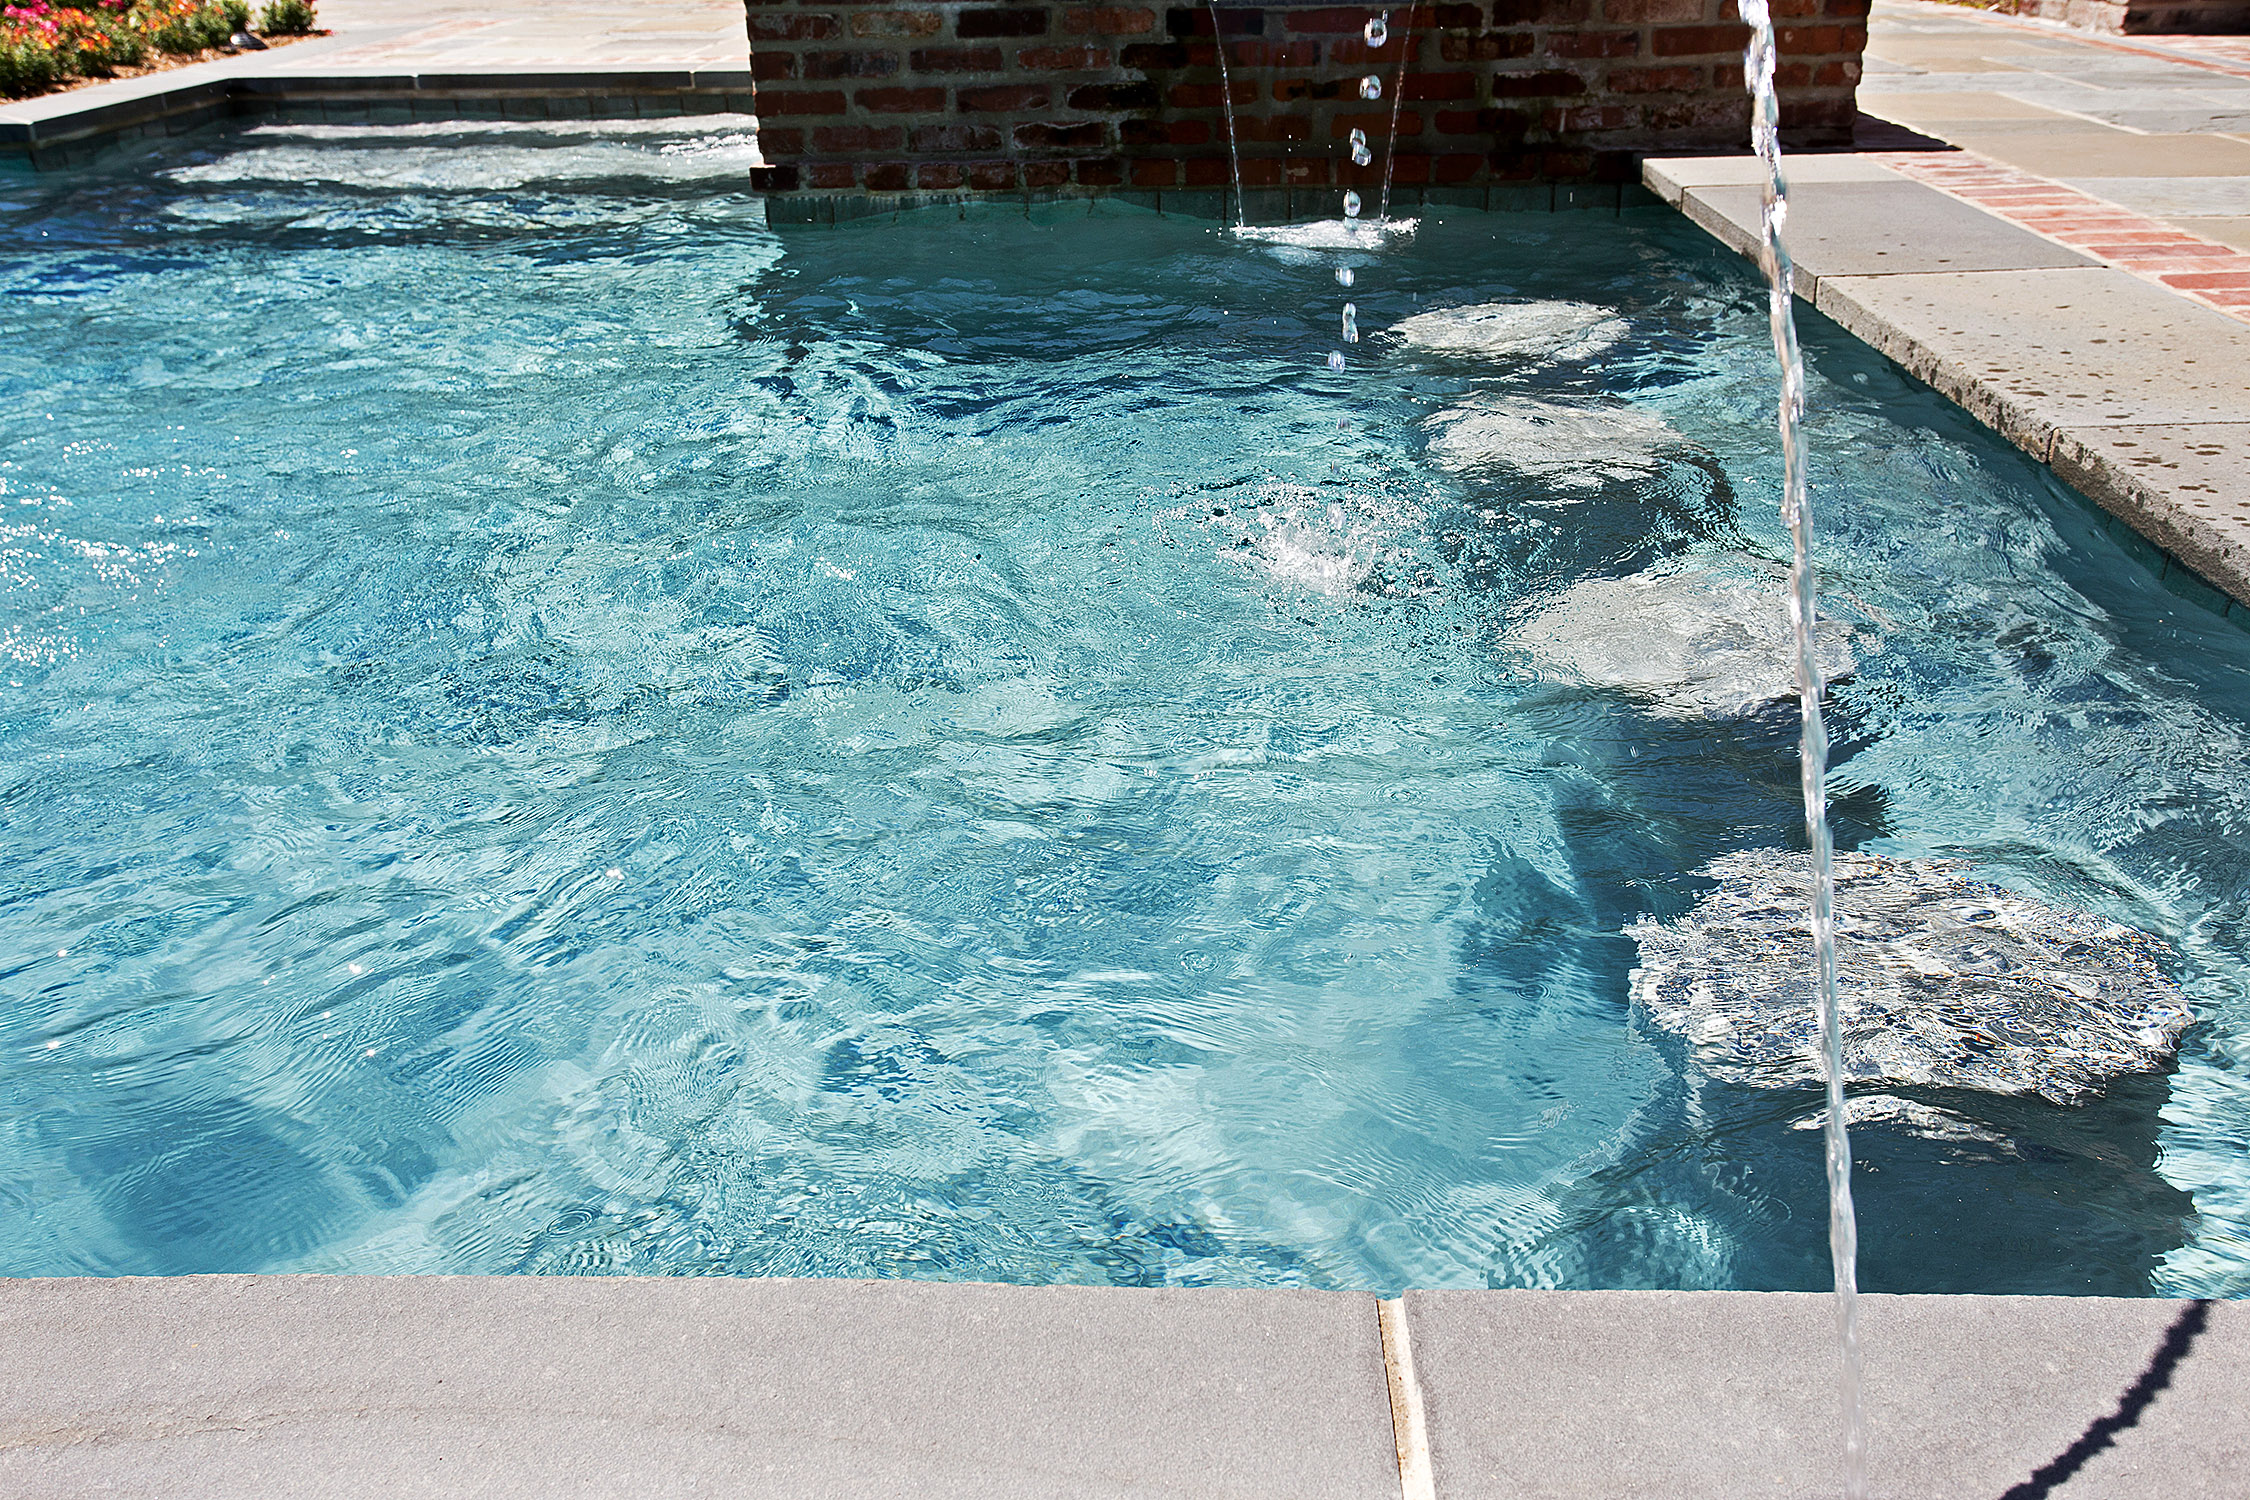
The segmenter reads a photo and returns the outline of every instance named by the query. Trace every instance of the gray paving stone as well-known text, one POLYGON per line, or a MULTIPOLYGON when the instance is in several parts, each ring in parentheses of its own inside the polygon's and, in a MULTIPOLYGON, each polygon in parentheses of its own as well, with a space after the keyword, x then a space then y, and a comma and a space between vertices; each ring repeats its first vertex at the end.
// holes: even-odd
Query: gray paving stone
MULTIPOLYGON (((1576 1500, 1731 1500, 1735 1497, 1831 1498, 1839 1493, 1841 1432, 1830 1299, 1814 1294, 1416 1292, 1406 1295, 1406 1316, 1428 1429, 1436 1493, 1446 1500, 1576 1500)), ((2079 1298, 1867 1297, 1864 1312, 1872 1492, 1883 1500, 1997 1500, 2045 1469, 2052 1500, 2173 1500, 2241 1495, 2250 1457, 2241 1393, 2250 1383, 2250 1305, 2079 1298)))
POLYGON ((2123 177, 2060 179, 2065 185, 2135 211, 2157 217, 2250 215, 2250 177, 2123 177))
MULTIPOLYGON (((1830 277, 2094 266, 2087 257, 1922 184, 1898 179, 1891 181, 1792 181, 1786 239, 1799 273, 1797 290, 1809 299, 1817 296, 1819 283, 1830 277)), ((1754 254, 1758 234, 1760 194, 1753 186, 1716 186, 1689 188, 1681 205, 1687 216, 1741 253, 1754 254)))
POLYGON ((2250 326, 2110 267, 2011 272, 1837 277, 1820 282, 1816 305, 1824 313, 2037 458, 2047 458, 2057 428, 2250 422, 2250 326))
POLYGON ((2175 225, 2206 240, 2250 253, 2250 214, 2235 216, 2204 217, 2198 216, 2179 216, 2171 220, 2175 225))
POLYGON ((2178 133, 2145 136, 2090 123, 2070 129, 2043 122, 1983 121, 1931 128, 1956 145, 2005 162, 2036 175, 2079 178, 2145 176, 2157 171, 2174 176, 2237 176, 2250 174, 2250 145, 2221 134, 2178 133))
POLYGON ((1272 1497, 1276 1500, 1397 1500, 1399 1481, 1374 1299, 1357 1294, 698 1279, 200 1277, 159 1280, 0 1281, 0 1492, 14 1500, 76 1500, 87 1496, 318 1500, 374 1496, 659 1497, 1272 1497))
MULTIPOLYGON (((1753 155, 1646 158, 1642 164, 1642 183, 1667 203, 1678 208, 1686 191, 1720 186, 1761 185, 1764 168, 1753 155)), ((1902 182, 1907 180, 1888 168, 1858 154, 1842 153, 1791 157, 1786 166, 1791 185, 1830 182, 1902 182)))
POLYGON ((2250 462, 2250 423, 2182 426, 2140 426, 2059 431, 2049 460, 2057 475, 2236 599, 2250 599, 2250 462))

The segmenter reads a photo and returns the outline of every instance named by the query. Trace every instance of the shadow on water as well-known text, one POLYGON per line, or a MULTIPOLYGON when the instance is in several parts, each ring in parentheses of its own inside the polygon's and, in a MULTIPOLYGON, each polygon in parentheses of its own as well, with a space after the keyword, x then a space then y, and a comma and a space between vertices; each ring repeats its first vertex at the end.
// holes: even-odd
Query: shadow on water
POLYGON ((2121 1396, 2114 1411, 2093 1421, 2064 1451, 2002 1494, 2001 1500, 2044 1500, 2077 1474, 2090 1460, 2114 1443, 2117 1434, 2133 1427, 2171 1381, 2209 1321, 2210 1301, 2198 1300, 2187 1305, 2169 1327, 2145 1368, 2121 1396))

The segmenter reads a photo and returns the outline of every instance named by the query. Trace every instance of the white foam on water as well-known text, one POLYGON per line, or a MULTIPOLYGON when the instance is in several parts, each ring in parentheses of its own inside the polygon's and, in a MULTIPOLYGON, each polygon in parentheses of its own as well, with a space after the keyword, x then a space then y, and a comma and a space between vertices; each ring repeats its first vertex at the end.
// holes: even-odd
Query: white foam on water
MULTIPOLYGON (((2159 940, 2123 925, 1969 878, 1962 860, 1902 860, 1854 852, 1835 855, 1837 951, 1847 1083, 1942 1086, 2080 1104, 2113 1077, 2163 1067, 2195 1015, 2164 970, 2159 940)), ((1698 1068, 1721 1082, 1764 1088, 1814 1086, 1825 1076, 1809 981, 1811 861, 1803 853, 1756 849, 1723 856, 1701 871, 1719 886, 1675 921, 1640 920, 1625 930, 1640 949, 1630 993, 1656 1027, 1687 1039, 1698 1068)))
POLYGON ((1377 495, 1353 493, 1338 498, 1307 487, 1276 482, 1261 487, 1256 501, 1233 509, 1224 519, 1206 519, 1206 524, 1238 540, 1223 555, 1286 586, 1336 598, 1359 589, 1393 550, 1400 536, 1420 520, 1416 507, 1377 495))
POLYGON ((1323 250, 1355 250, 1378 249, 1391 242, 1413 236, 1420 220, 1412 218, 1385 221, 1325 220, 1286 225, 1232 227, 1228 232, 1248 242, 1289 248, 1323 250))
POLYGON ((1444 467, 1456 473, 1470 473, 1496 466, 1536 475, 1562 490, 1594 490, 1610 482, 1652 476, 1665 468, 1664 451, 1687 447, 1687 440, 1657 414, 1622 402, 1558 401, 1485 395, 1427 418, 1430 454, 1444 467))
POLYGON ((1527 302, 1474 304, 1430 311, 1404 319, 1393 327, 1410 344, 1429 351, 1511 361, 1578 361, 1592 358, 1619 342, 1628 331, 1626 322, 1612 309, 1581 302, 1545 300, 1527 302))
POLYGON ((748 169, 763 164, 754 133, 710 137, 653 150, 644 145, 591 141, 565 146, 496 146, 465 153, 450 145, 390 145, 371 147, 296 145, 262 146, 233 152, 209 162, 171 170, 164 175, 180 183, 211 185, 250 183, 318 184, 350 187, 455 191, 502 190, 549 183, 620 179, 687 181, 738 178, 746 182, 748 169))
MULTIPOLYGON (((1668 717, 1736 718, 1794 697, 1793 650, 1784 569, 1762 560, 1740 555, 1722 560, 1705 558, 1621 578, 1591 578, 1573 585, 1510 634, 1513 642, 1530 651, 1544 667, 1585 682, 1624 689, 1649 698, 1652 712, 1668 717)), ((1818 650, 1824 681, 1849 675, 1856 666, 1847 631, 1835 622, 1823 621, 1818 650)))

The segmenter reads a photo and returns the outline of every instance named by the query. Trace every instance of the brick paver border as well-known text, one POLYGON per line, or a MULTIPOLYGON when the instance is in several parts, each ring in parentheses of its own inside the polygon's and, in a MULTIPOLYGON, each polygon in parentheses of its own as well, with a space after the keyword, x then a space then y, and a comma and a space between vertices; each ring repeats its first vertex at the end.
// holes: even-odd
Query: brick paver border
POLYGON ((2250 255, 2058 183, 1959 149, 1949 151, 1871 153, 1869 159, 2059 243, 2239 319, 2250 322, 2250 255))

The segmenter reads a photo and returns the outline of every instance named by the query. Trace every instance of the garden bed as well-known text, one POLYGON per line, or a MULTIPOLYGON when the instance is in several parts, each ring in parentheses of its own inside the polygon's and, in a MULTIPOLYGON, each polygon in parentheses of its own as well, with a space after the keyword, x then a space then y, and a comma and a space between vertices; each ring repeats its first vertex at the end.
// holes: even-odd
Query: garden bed
POLYGON ((31 97, 206 61, 235 52, 230 38, 245 31, 271 47, 318 34, 315 6, 303 0, 276 0, 256 8, 242 0, 23 0, 0 6, 0 98, 31 97))

